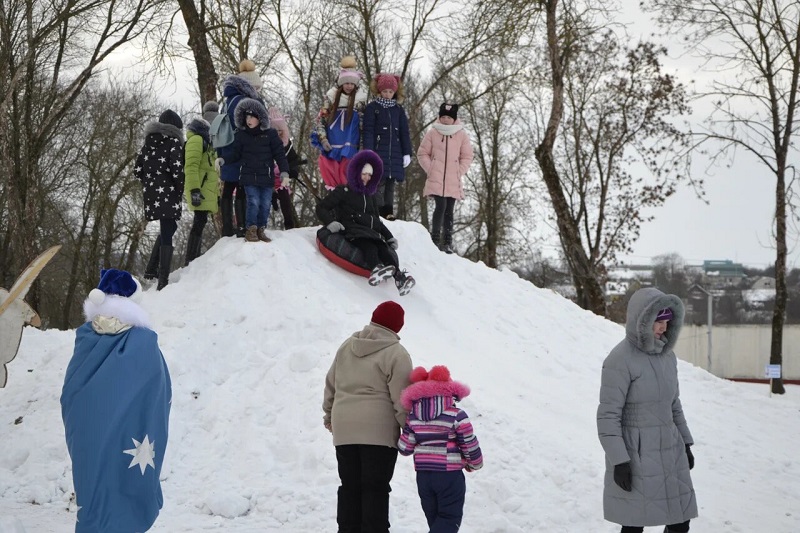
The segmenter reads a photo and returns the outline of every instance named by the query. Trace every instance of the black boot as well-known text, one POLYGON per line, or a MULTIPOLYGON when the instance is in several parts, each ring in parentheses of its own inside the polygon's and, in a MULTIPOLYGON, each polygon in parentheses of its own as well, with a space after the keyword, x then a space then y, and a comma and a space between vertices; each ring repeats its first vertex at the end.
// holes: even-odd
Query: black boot
POLYGON ((443 242, 440 248, 443 251, 448 254, 454 253, 454 250, 452 244, 453 239, 452 238, 454 222, 452 218, 445 215, 444 226, 444 231, 443 242))
POLYGON ((233 198, 221 198, 220 209, 222 221, 222 237, 229 237, 234 235, 233 214, 233 198))
POLYGON ((243 194, 237 194, 235 199, 234 206, 236 221, 236 236, 242 239, 245 235, 246 229, 245 225, 246 203, 246 196, 243 194))
POLYGON ((168 284, 170 271, 171 271, 171 265, 173 253, 173 245, 162 245, 160 248, 160 262, 158 272, 158 279, 157 290, 160 291, 168 284))
POLYGON ((199 257, 201 248, 202 236, 191 232, 190 231, 188 239, 184 266, 188 266, 190 262, 199 257))
POLYGON ((161 237, 160 234, 155 241, 146 267, 144 275, 144 280, 152 280, 156 279, 158 275, 159 257, 161 242, 161 237))

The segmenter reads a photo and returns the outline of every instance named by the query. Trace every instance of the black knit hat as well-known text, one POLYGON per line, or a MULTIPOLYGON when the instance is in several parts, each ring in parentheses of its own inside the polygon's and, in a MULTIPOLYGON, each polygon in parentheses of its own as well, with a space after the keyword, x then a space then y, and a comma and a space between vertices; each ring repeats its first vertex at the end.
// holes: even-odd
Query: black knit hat
POLYGON ((183 123, 179 115, 174 111, 170 109, 166 109, 159 117, 158 121, 163 124, 167 124, 172 125, 179 129, 183 129, 183 123))
POLYGON ((445 116, 449 116, 455 120, 458 119, 457 114, 459 106, 458 104, 452 104, 444 103, 440 105, 439 113, 439 117, 445 116))

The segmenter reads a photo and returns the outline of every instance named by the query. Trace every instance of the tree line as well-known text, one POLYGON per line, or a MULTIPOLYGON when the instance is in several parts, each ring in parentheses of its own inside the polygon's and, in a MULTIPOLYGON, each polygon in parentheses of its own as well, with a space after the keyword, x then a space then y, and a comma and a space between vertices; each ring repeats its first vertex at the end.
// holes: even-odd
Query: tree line
MULTIPOLYGON (((457 210, 456 239, 465 257, 492 267, 524 265, 535 252, 542 227, 555 227, 579 305, 605 316, 604 273, 619 253, 629 252, 642 227, 680 186, 689 186, 702 196, 702 180, 690 171, 691 154, 705 150, 723 157, 738 148, 758 158, 776 180, 776 294, 773 353, 778 353, 786 301, 786 217, 791 207, 790 148, 793 137, 798 74, 798 3, 734 0, 709 6, 703 1, 651 0, 643 3, 667 32, 678 32, 720 72, 735 64, 739 73, 696 91, 662 67, 668 51, 655 39, 631 38, 609 4, 571 0, 464 0, 415 0, 400 3, 383 0, 257 0, 245 3, 228 0, 68 0, 0 0, 0 281, 6 287, 33 257, 53 243, 64 244, 62 252, 27 297, 51 327, 73 327, 81 321, 80 298, 94 286, 99 267, 117 266, 141 273, 143 250, 150 245, 141 214, 141 193, 131 174, 131 162, 142 141, 142 129, 164 106, 148 79, 169 73, 178 58, 190 58, 197 77, 196 104, 183 113, 198 112, 204 100, 217 99, 221 80, 245 57, 255 60, 265 81, 265 99, 290 114, 293 138, 304 148, 324 91, 332 84, 340 56, 354 53, 368 79, 380 71, 403 76, 413 146, 417 146, 442 101, 460 102, 477 154, 465 183, 467 197, 457 210), (114 82, 111 60, 133 50, 144 79, 114 82), (701 97, 714 108, 699 130, 686 125, 692 99, 701 97), (727 35, 727 47, 721 51, 706 44, 727 35)), ((425 174, 414 164, 398 194, 398 217, 428 225, 428 204, 422 196, 425 174)), ((302 150, 310 161, 294 201, 300 225, 314 225, 313 204, 322 191, 310 148, 302 150)))

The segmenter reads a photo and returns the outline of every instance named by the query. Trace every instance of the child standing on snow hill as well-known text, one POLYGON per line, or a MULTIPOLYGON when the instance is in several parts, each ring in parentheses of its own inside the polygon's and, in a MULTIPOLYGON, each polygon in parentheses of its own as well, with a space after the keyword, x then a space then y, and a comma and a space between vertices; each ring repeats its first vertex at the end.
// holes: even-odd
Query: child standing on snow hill
POLYGON ((272 242, 265 232, 269 216, 274 185, 273 165, 278 164, 281 180, 288 180, 289 166, 284 152, 284 148, 276 130, 271 128, 266 108, 261 102, 248 98, 243 100, 237 105, 235 113, 235 125, 237 129, 227 154, 228 159, 224 164, 235 163, 240 165, 239 180, 246 190, 247 206, 245 215, 246 227, 245 240, 249 242, 272 242))
POLYGON ((346 172, 348 160, 358 152, 361 140, 361 124, 362 114, 366 104, 366 93, 358 86, 363 74, 356 70, 356 59, 352 56, 345 56, 341 61, 341 68, 337 81, 337 85, 326 93, 325 103, 319 113, 317 125, 311 135, 311 144, 321 152, 318 161, 320 173, 326 188, 331 189, 347 183, 346 172))
MULTIPOLYGON (((287 117, 276 107, 269 108, 269 115, 271 126, 275 128, 283 144, 285 153, 289 167, 289 179, 296 180, 299 174, 300 159, 294 147, 291 137, 287 121, 287 117)), ((272 207, 275 208, 279 207, 283 216, 285 230, 293 229, 295 226, 291 195, 291 190, 289 180, 281 180, 279 168, 275 166, 275 192, 272 198, 272 207)))
POLYGON ((399 453, 405 456, 413 454, 419 496, 431 533, 454 533, 458 531, 462 520, 466 489, 463 468, 470 472, 483 467, 482 452, 467 414, 454 404, 471 393, 467 386, 451 379, 449 370, 444 366, 434 366, 429 373, 422 367, 415 368, 410 375, 411 384, 401 393, 401 405, 410 412, 398 443, 399 453))
POLYGON ((205 119, 195 118, 187 125, 187 140, 184 147, 185 196, 190 209, 194 214, 193 224, 189 234, 184 266, 188 265, 191 261, 200 256, 203 231, 210 214, 216 213, 218 209, 219 187, 219 178, 213 164, 216 158, 216 154, 211 144, 209 133, 210 124, 205 119))
POLYGON ((427 175, 423 195, 433 197, 435 205, 431 227, 431 238, 439 249, 449 254, 453 254, 452 240, 455 201, 464 199, 462 180, 473 159, 473 151, 469 137, 457 117, 458 105, 443 103, 440 107, 438 120, 425 135, 417 152, 419 163, 427 175))
POLYGON ((377 74, 370 85, 371 92, 377 96, 366 107, 364 112, 363 141, 363 148, 373 150, 382 158, 384 170, 378 192, 378 202, 380 209, 380 215, 389 220, 395 220, 394 209, 394 191, 396 183, 402 183, 405 178, 404 169, 410 164, 412 149, 407 116, 401 104, 403 100, 403 89, 400 77, 393 74, 377 74))

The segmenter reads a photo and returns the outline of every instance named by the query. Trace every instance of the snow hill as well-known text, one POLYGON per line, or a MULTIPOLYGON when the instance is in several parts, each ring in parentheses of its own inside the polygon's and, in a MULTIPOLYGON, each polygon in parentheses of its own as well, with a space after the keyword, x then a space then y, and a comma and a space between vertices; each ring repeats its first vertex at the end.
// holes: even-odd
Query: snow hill
MULTIPOLYGON (((508 271, 499 271, 436 251, 422 225, 397 220, 388 224, 399 240, 402 265, 418 280, 413 293, 400 299, 392 284, 374 288, 322 258, 315 245, 315 227, 278 232, 271 244, 251 244, 232 238, 223 239, 188 267, 177 271, 165 291, 148 290, 142 304, 150 313, 173 378, 173 400, 169 442, 162 474, 165 506, 152 532, 217 531, 235 532, 335 532, 337 470, 330 434, 323 428, 321 407, 324 378, 336 349, 347 336, 367 323, 376 304, 388 299, 399 301, 406 310, 406 323, 400 334, 416 365, 448 364, 454 378, 470 385, 473 394, 461 403, 472 419, 484 453, 485 468, 469 476, 463 533, 615 532, 620 529, 602 519, 603 453, 596 435, 595 416, 602 359, 623 336, 623 328, 582 310, 549 290, 540 290, 508 271)), ((730 383, 685 363, 679 363, 683 404, 696 441, 694 478, 700 510, 692 531, 711 533, 795 533, 800 530, 800 389, 791 386, 785 396, 769 398, 767 386, 730 383)), ((69 464, 58 400, 75 332, 27 330, 24 334, 19 355, 9 366, 9 384, 0 394, 0 533, 73 532, 75 513, 69 464)), ((419 533, 427 530, 416 492, 412 460, 399 457, 391 497, 392 533, 419 533)))

